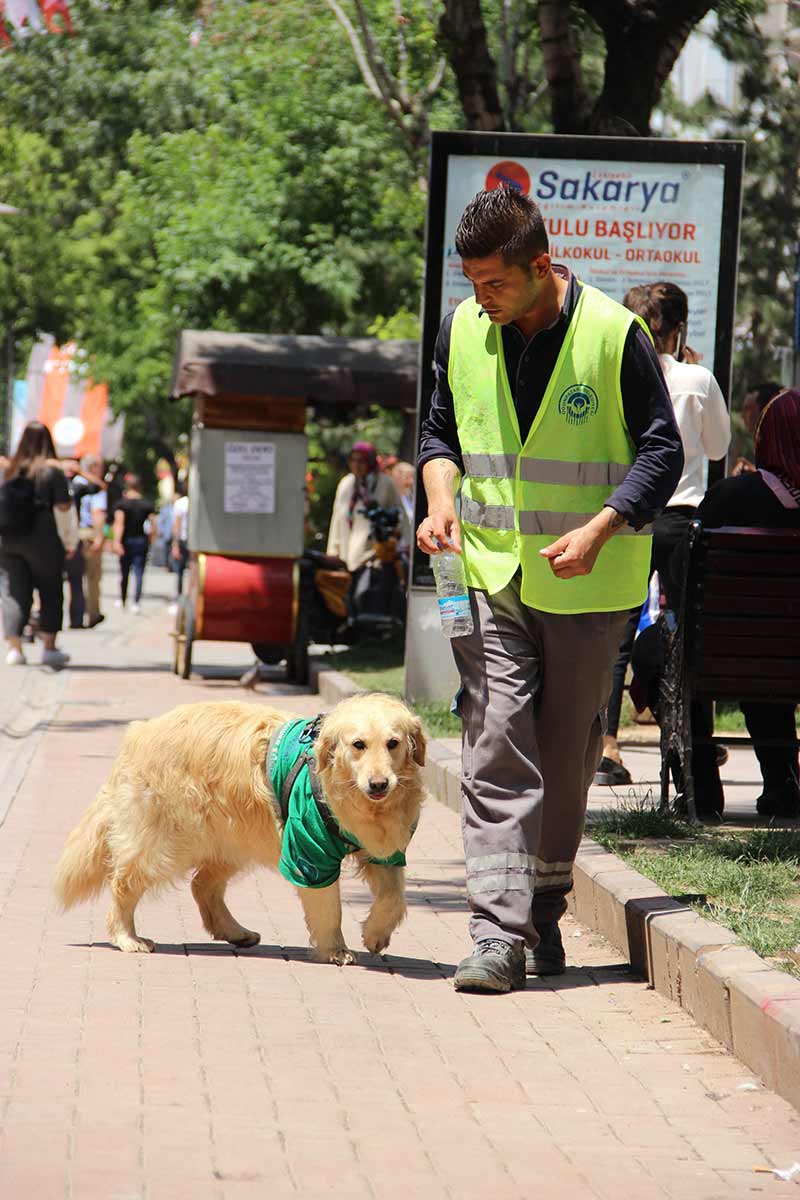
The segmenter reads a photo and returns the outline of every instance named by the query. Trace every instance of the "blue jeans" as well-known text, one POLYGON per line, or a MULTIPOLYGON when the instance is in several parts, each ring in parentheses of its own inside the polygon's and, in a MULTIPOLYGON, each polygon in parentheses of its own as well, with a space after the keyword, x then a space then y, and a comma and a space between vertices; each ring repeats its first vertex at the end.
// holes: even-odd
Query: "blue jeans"
POLYGON ((124 604, 127 598, 129 576, 132 569, 134 578, 134 602, 138 604, 141 598, 144 572, 147 556, 149 542, 146 536, 123 538, 123 546, 124 552, 120 562, 120 575, 121 597, 124 604))

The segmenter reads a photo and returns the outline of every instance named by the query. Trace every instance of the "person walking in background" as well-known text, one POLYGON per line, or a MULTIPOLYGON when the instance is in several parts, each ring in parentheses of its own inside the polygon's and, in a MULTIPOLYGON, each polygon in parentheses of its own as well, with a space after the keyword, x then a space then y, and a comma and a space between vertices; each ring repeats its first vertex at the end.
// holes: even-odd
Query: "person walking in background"
POLYGON ((554 975, 565 971, 565 955, 559 927, 583 830, 587 793, 601 753, 601 717, 610 687, 611 668, 629 610, 645 597, 651 550, 648 524, 672 495, 684 465, 681 442, 657 355, 644 325, 628 310, 551 261, 544 218, 531 196, 503 187, 477 193, 460 218, 454 243, 475 293, 444 318, 435 347, 436 386, 421 431, 419 458, 429 511, 417 530, 418 546, 429 555, 451 546, 463 556, 475 630, 451 641, 461 679, 463 831, 473 953, 459 964, 453 982, 457 990, 504 992, 524 987, 526 974, 554 975))
MULTIPOLYGON (((105 483, 93 491, 87 488, 82 494, 79 507, 80 537, 85 568, 86 592, 86 626, 92 629, 105 619, 100 607, 100 595, 105 529, 108 513, 108 498, 105 483)), ((81 461, 82 477, 89 482, 96 479, 103 480, 105 467, 103 459, 96 455, 87 455, 81 461)))
POLYGON ((172 508, 172 519, 170 561, 176 576, 176 597, 174 603, 169 606, 170 613, 176 613, 181 596, 184 572, 188 563, 188 507, 189 503, 186 483, 179 480, 176 486, 177 496, 172 508))
MULTIPOLYGON (((706 491, 706 461, 720 459, 727 453, 731 436, 730 416, 719 385, 711 372, 700 364, 681 361, 688 320, 688 299, 683 290, 670 282, 634 287, 626 295, 622 303, 646 322, 652 334, 672 403, 684 451, 684 468, 676 489, 663 511, 653 522, 653 549, 650 574, 656 570, 669 607, 676 611, 679 599, 672 563, 674 549, 682 539, 706 491)), ((603 755, 594 780, 596 785, 625 786, 633 781, 622 760, 617 740, 625 679, 640 618, 639 607, 630 613, 613 671, 613 682, 607 710, 607 731, 603 741, 603 755)))
MULTIPOLYGON (((106 489, 102 476, 102 461, 86 458, 83 467, 74 459, 64 461, 61 466, 70 484, 70 490, 76 509, 76 516, 80 527, 81 506, 85 497, 93 496, 106 489), (100 473, 94 474, 96 460, 99 461, 100 473)), ((75 554, 66 560, 65 569, 70 595, 69 609, 70 627, 74 629, 83 628, 86 609, 85 578, 86 574, 86 562, 82 541, 79 540, 75 554)), ((89 523, 91 523, 89 508, 89 523)))
POLYGON ((154 515, 155 505, 143 498, 139 476, 127 473, 122 497, 117 504, 113 524, 113 550, 120 558, 120 598, 117 602, 118 607, 126 607, 129 577, 132 570, 134 578, 134 597, 131 612, 139 613, 147 554, 152 530, 151 519, 154 515))
POLYGON ((77 519, 66 476, 55 463, 56 453, 49 430, 37 420, 27 425, 5 472, 0 498, 0 594, 4 631, 8 647, 6 662, 10 665, 23 665, 26 661, 22 646, 22 635, 30 613, 34 588, 38 591, 40 602, 39 635, 43 644, 41 664, 59 669, 69 662, 70 656, 56 647, 56 638, 62 627, 63 611, 63 574, 65 558, 74 554, 78 543, 77 519))

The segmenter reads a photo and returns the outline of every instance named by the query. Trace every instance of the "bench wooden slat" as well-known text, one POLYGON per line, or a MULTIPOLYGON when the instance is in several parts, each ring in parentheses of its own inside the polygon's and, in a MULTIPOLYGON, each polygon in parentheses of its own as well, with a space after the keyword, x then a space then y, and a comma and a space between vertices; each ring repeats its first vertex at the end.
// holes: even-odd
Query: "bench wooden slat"
POLYGON ((773 679, 792 679, 800 697, 800 660, 794 659, 758 657, 749 658, 737 657, 718 657, 705 654, 705 645, 700 653, 697 664, 697 670, 705 679, 713 676, 725 676, 738 674, 743 678, 761 677, 773 679))
POLYGON ((763 576, 790 575, 798 576, 798 562, 794 556, 781 555, 773 553, 739 553, 710 549, 705 556, 707 576, 711 575, 737 573, 763 576))
POLYGON ((781 657, 800 660, 800 630, 795 629, 794 636, 770 636, 772 630, 766 635, 760 630, 754 630, 749 634, 742 631, 736 636, 717 631, 716 625, 706 621, 702 635, 701 652, 706 655, 734 656, 744 658, 781 657))
MULTIPOLYGON (((764 616, 800 618, 800 594, 794 600, 787 597, 773 597, 761 595, 756 597, 747 597, 746 605, 742 602, 742 608, 746 607, 747 616, 752 622, 764 616)), ((730 611, 731 601, 730 597, 706 596, 703 605, 703 612, 711 614, 723 614, 730 611)))
POLYGON ((793 681, 777 681, 773 679, 744 679, 739 676, 715 676, 710 678, 704 675, 696 679, 694 695, 699 698, 707 699, 756 700, 768 703, 772 701, 779 703, 797 700, 797 686, 789 686, 793 681))
POLYGON ((720 576, 707 576, 703 588, 704 597, 724 596, 735 599, 740 598, 744 606, 750 596, 756 598, 766 594, 773 597, 800 598, 800 576, 788 576, 766 580, 762 577, 720 576))

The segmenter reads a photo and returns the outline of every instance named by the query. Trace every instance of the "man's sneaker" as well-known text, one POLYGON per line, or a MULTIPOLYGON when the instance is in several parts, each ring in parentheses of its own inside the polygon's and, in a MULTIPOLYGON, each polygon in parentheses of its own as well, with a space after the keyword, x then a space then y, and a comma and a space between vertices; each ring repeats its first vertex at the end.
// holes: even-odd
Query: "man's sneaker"
POLYGON ((549 976, 563 974, 566 968, 565 954, 558 921, 553 921, 534 925, 540 940, 535 950, 525 949, 525 969, 527 975, 549 976))
POLYGON ((525 964, 523 942, 516 940, 511 943, 498 938, 489 938, 477 941, 472 954, 459 963, 453 982, 456 991, 483 993, 507 993, 515 989, 525 989, 525 964))
POLYGON ((43 649, 41 660, 42 665, 56 669, 60 669, 66 666, 70 661, 70 655, 63 652, 57 649, 43 649))
POLYGON ((632 777, 626 767, 621 763, 604 756, 601 760, 593 781, 595 786, 626 786, 632 783, 632 777))
POLYGON ((141 611, 140 605, 137 603, 133 603, 130 611, 134 614, 139 614, 141 611))
POLYGON ((20 649, 12 648, 7 652, 5 661, 7 665, 24 665, 26 662, 26 658, 20 649))

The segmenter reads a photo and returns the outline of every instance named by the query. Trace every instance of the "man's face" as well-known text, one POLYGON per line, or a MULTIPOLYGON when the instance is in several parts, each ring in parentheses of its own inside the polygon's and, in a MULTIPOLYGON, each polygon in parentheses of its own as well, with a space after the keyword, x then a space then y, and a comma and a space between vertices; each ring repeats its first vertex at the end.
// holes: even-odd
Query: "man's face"
POLYGON ((742 409, 742 416, 745 427, 748 433, 752 436, 757 426, 761 413, 758 403, 756 392, 748 392, 745 397, 742 409))
POLYGON ((366 454, 360 451, 352 451, 348 458, 348 466, 352 474, 358 478, 365 478, 369 471, 369 460, 366 454))
POLYGON ((499 325, 509 324, 524 315, 534 307, 541 293, 544 281, 550 269, 550 256, 544 253, 531 261, 529 273, 516 264, 507 265, 499 253, 483 258, 468 258, 462 260, 463 275, 473 284, 476 301, 487 313, 492 322, 499 325))

